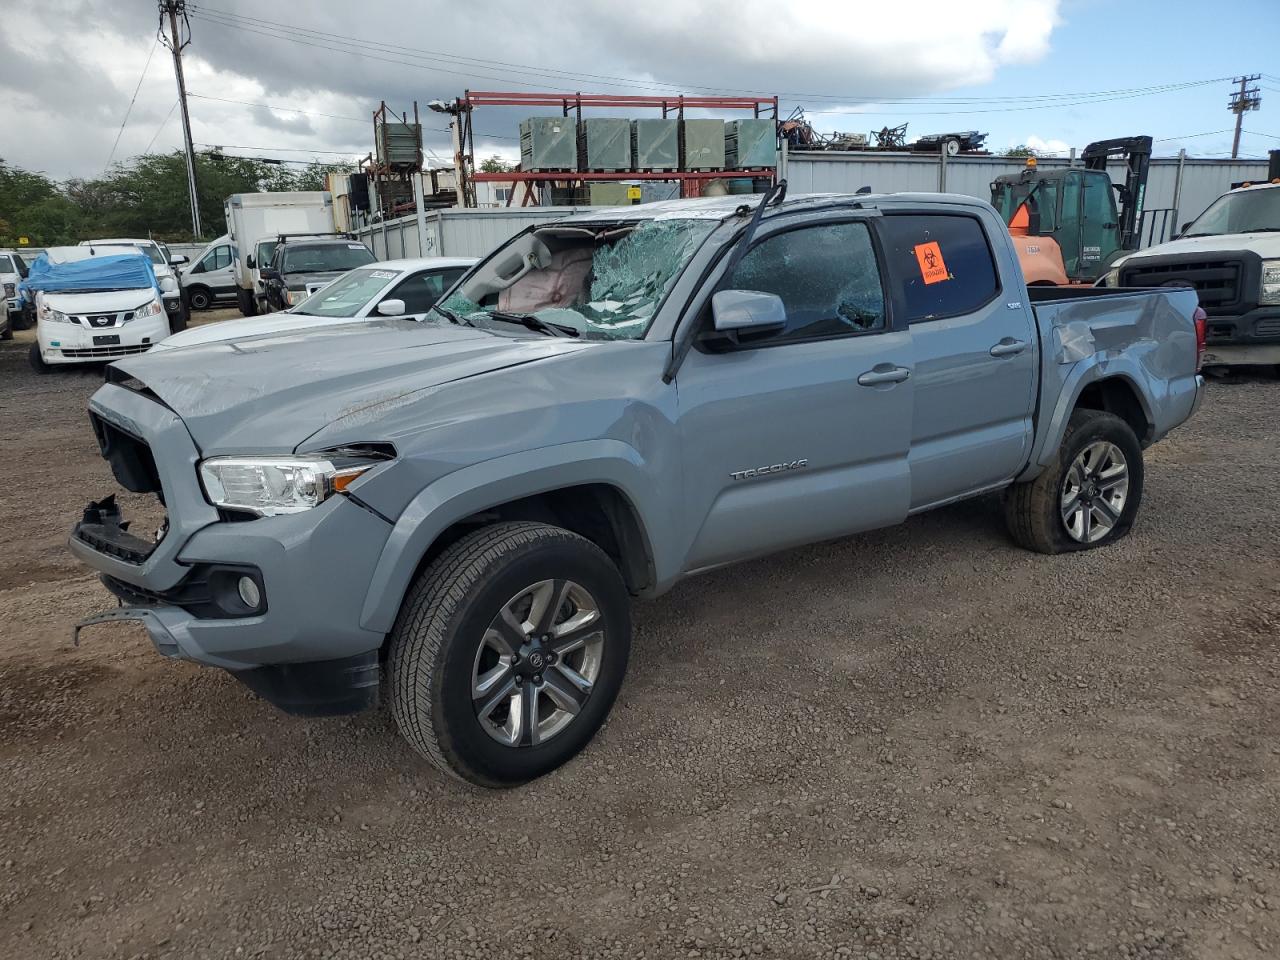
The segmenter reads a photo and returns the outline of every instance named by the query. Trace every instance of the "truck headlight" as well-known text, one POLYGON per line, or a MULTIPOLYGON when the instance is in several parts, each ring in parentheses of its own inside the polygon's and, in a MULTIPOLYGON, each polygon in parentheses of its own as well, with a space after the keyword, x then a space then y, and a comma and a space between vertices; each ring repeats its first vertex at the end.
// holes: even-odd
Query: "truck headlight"
POLYGON ((1280 304, 1280 259, 1262 260, 1261 285, 1259 300, 1259 304, 1280 304))
POLYGON ((38 320, 45 322, 70 323, 76 322, 71 317, 62 312, 42 304, 38 312, 38 320))
POLYGON ((315 507, 333 495, 342 491, 357 478, 384 459, 333 457, 282 456, 278 457, 217 457, 203 461, 199 467, 202 484, 207 497, 215 506, 246 511, 262 516, 271 516, 301 512, 315 507))
POLYGON ((171 276, 166 276, 159 279, 159 287, 162 293, 168 293, 173 294, 179 292, 179 284, 175 278, 171 276))
POLYGON ((297 289, 288 289, 286 292, 286 301, 291 306, 299 304, 308 296, 305 289, 295 290, 297 289))
POLYGON ((165 313, 162 303, 158 300, 153 300, 134 311, 134 319, 143 319, 165 313))

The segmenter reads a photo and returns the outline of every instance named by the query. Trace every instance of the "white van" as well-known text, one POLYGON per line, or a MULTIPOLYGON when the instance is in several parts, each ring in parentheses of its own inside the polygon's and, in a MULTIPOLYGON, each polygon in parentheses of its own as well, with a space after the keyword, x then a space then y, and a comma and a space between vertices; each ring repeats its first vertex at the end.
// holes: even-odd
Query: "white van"
POLYGON ((182 284, 190 310, 210 309, 218 300, 236 300, 238 288, 236 265, 237 250, 229 235, 223 235, 210 243, 190 265, 181 270, 182 284))
POLYGON ((134 246, 96 246, 50 247, 45 254, 52 271, 41 271, 39 263, 33 265, 31 281, 39 284, 33 295, 37 322, 37 338, 29 353, 30 366, 38 373, 46 373, 54 366, 107 361, 146 351, 174 331, 159 284, 154 278, 154 270, 148 270, 145 255, 134 246), (66 279, 66 288, 59 289, 58 266, 100 257, 121 256, 136 260, 132 267, 126 263, 100 286, 85 286, 84 277, 66 279))

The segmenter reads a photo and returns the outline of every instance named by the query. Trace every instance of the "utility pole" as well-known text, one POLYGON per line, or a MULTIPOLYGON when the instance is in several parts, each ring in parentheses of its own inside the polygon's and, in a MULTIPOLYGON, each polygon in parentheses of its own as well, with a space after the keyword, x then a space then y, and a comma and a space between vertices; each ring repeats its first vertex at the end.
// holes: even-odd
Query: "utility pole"
POLYGON ((1249 84, 1254 83, 1260 79, 1260 75, 1236 77, 1233 83, 1238 83, 1239 89, 1231 94, 1228 107, 1236 116, 1232 153, 1232 159, 1238 158, 1239 145, 1242 129, 1243 113, 1252 110, 1259 110, 1261 101, 1260 92, 1257 86, 1250 87, 1249 84))
POLYGON ((184 136, 187 173, 193 236, 198 239, 202 233, 198 206, 199 200, 196 176, 195 159, 182 63, 182 51, 190 42, 190 26, 186 11, 186 0, 158 0, 160 19, 160 34, 162 42, 172 51, 184 136), (186 40, 182 39, 179 29, 179 16, 186 29, 186 40), (168 33, 164 32, 167 18, 168 33))

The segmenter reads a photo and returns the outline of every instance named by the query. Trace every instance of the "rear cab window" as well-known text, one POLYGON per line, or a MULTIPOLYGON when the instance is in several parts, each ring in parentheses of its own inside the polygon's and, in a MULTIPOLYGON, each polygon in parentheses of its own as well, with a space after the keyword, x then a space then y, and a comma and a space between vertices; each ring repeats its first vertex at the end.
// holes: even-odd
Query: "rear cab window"
POLYGON ((900 302, 906 321, 912 324, 972 313, 994 299, 1001 289, 993 253, 982 224, 976 217, 960 213, 931 215, 915 214, 886 214, 879 222, 878 227, 882 238, 894 295, 900 302))

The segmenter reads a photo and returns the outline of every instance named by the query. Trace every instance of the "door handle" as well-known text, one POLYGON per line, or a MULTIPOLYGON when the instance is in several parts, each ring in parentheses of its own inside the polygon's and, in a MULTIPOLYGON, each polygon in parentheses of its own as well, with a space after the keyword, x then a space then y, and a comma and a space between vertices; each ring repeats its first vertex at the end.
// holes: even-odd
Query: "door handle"
POLYGON ((1025 341, 1016 340, 1006 337, 992 347, 989 352, 992 357, 1003 357, 1017 355, 1026 349, 1028 345, 1025 341))
POLYGON ((857 379, 858 384, 865 386, 873 386, 881 384, 898 383, 907 380, 910 375, 910 369, 903 367, 892 366, 888 364, 880 364, 871 370, 863 373, 857 379))

